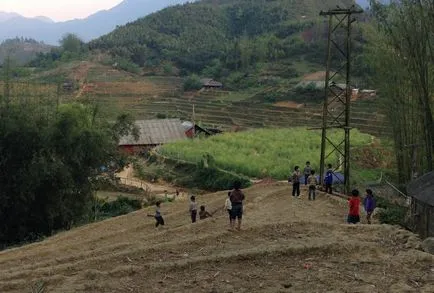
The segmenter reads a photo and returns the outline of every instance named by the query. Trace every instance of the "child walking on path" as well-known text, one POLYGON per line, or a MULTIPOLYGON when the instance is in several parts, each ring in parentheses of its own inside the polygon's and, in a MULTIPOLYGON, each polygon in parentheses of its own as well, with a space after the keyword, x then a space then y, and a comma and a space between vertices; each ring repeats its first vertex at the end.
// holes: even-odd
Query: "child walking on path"
POLYGON ((292 196, 295 197, 295 196, 299 197, 300 195, 300 175, 299 166, 295 166, 294 171, 292 175, 292 179, 293 187, 292 196))
POLYGON ((310 162, 308 161, 307 160, 306 165, 304 169, 305 183, 306 186, 308 183, 308 179, 311 174, 312 169, 310 165, 310 162))
POLYGON ((235 221, 238 220, 238 225, 236 229, 239 230, 241 229, 242 218, 243 212, 243 202, 245 198, 244 194, 241 190, 241 182, 235 180, 234 184, 234 188, 231 192, 230 196, 231 206, 231 221, 230 226, 232 231, 235 227, 235 221))
POLYGON ((366 192, 366 196, 363 202, 364 208, 366 212, 367 216, 367 220, 368 224, 371 224, 371 217, 376 207, 376 202, 371 189, 367 189, 366 192))
POLYGON ((189 210, 191 217, 192 224, 193 223, 195 223, 197 218, 197 205, 195 196, 191 196, 190 201, 189 210))
POLYGON ((162 226, 166 225, 165 224, 163 217, 162 218, 160 207, 161 203, 158 201, 156 202, 155 215, 148 215, 148 217, 154 217, 156 221, 155 227, 157 228, 161 225, 162 226))
POLYGON ((311 200, 315 200, 316 198, 316 186, 318 185, 318 181, 315 175, 315 171, 313 170, 312 169, 310 175, 308 178, 309 190, 309 194, 308 199, 311 200))
POLYGON ((347 221, 350 224, 356 224, 360 222, 360 204, 359 191, 355 189, 355 190, 352 191, 352 195, 350 199, 349 200, 349 211, 347 221))

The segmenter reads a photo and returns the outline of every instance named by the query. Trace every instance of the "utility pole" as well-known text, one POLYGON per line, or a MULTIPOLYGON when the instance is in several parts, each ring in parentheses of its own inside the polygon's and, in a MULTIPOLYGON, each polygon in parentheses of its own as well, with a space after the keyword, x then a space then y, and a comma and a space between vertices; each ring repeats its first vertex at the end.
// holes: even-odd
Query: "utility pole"
POLYGON ((350 193, 350 133, 351 129, 350 122, 350 106, 352 93, 351 84, 351 28, 354 21, 353 15, 363 13, 363 10, 359 10, 353 6, 348 9, 337 8, 326 11, 321 11, 319 15, 328 17, 328 30, 327 55, 325 85, 325 92, 323 110, 323 123, 322 128, 320 179, 323 184, 325 169, 327 160, 334 154, 342 157, 337 166, 333 166, 335 171, 339 169, 343 166, 344 172, 344 183, 335 175, 333 181, 340 180, 344 185, 346 194, 350 193), (328 133, 328 129, 336 129, 344 131, 344 138, 340 141, 333 141, 328 133), (345 77, 345 84, 339 84, 337 78, 345 77), (327 153, 328 147, 330 145, 331 151, 327 153))

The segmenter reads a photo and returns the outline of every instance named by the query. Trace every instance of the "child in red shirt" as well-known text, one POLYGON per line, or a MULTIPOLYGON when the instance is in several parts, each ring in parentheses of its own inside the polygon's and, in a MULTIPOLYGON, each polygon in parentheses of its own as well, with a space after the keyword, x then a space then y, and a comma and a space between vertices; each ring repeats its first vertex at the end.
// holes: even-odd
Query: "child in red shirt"
POLYGON ((359 192, 358 190, 354 190, 353 189, 351 198, 349 200, 349 211, 347 221, 350 224, 356 224, 360 222, 360 203, 359 192))

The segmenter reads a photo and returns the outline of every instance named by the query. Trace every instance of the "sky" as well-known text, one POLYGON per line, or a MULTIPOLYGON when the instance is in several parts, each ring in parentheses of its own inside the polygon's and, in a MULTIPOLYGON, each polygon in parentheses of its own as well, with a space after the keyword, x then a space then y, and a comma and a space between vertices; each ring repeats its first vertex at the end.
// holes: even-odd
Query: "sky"
POLYGON ((0 11, 11 12, 15 12, 27 17, 46 16, 56 21, 61 21, 70 20, 76 18, 84 18, 100 10, 112 8, 123 1, 121 0, 0 0, 0 11))

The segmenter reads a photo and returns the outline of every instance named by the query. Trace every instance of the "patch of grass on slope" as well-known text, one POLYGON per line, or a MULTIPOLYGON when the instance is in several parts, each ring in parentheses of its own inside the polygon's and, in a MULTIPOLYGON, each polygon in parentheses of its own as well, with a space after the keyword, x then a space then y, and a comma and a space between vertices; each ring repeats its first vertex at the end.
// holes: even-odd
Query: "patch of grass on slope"
MULTIPOLYGON (((321 131, 310 131, 304 128, 291 128, 289 129, 261 129, 236 133, 227 133, 206 139, 187 140, 165 145, 161 149, 161 153, 167 156, 193 162, 197 162, 207 153, 213 156, 217 167, 252 177, 272 177, 278 179, 286 179, 291 169, 296 165, 302 167, 307 160, 311 161, 314 169, 319 170, 321 131)), ((371 136, 353 129, 351 134, 352 146, 367 145, 371 140, 371 136)), ((343 133, 334 132, 330 135, 336 143, 343 137, 343 133)), ((339 158, 331 156, 329 162, 336 165, 339 158)))

